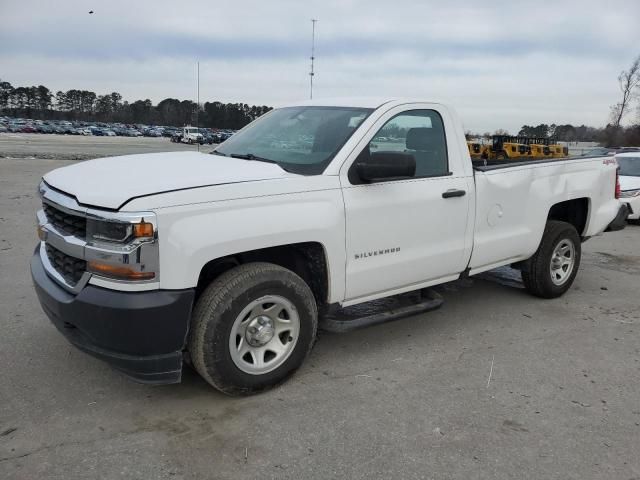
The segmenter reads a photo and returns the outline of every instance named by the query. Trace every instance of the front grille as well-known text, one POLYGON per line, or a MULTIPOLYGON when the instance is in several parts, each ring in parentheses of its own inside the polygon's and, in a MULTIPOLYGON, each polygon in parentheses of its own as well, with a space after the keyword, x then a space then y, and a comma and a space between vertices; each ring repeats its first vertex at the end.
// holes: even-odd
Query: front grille
POLYGON ((54 247, 48 244, 45 245, 48 259, 57 272, 63 277, 68 284, 75 286, 86 271, 86 261, 72 257, 60 251, 54 247))
POLYGON ((82 239, 86 238, 86 218, 82 216, 70 214, 47 203, 43 203, 43 209, 49 223, 50 223, 58 230, 66 234, 75 236, 82 239))

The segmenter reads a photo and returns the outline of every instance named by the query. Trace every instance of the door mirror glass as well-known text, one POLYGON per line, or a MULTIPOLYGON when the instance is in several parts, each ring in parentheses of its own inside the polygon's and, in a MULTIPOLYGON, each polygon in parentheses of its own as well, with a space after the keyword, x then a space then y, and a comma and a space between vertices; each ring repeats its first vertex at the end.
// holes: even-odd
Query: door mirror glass
POLYGON ((367 156, 360 156, 356 161, 356 171, 360 180, 367 183, 391 179, 410 178, 414 177, 416 166, 415 158, 412 154, 403 152, 373 152, 367 156))

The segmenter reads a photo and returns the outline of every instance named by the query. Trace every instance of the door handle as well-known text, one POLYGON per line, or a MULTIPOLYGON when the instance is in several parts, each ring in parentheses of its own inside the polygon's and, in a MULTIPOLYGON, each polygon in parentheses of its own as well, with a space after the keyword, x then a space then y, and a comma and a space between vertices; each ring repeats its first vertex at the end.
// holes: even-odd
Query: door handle
POLYGON ((442 197, 446 199, 446 198, 461 197, 465 195, 466 191, 464 190, 454 189, 450 189, 442 193, 442 197))

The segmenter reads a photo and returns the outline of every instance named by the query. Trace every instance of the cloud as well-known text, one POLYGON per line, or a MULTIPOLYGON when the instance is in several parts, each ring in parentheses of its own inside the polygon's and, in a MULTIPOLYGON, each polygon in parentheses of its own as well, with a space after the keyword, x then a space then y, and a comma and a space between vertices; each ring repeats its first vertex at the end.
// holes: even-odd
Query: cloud
POLYGON ((47 2, 24 1, 0 4, 3 27, 0 31, 0 76, 16 84, 44 84, 55 89, 88 88, 100 93, 117 90, 130 99, 193 98, 195 61, 201 61, 201 98, 277 104, 308 96, 310 17, 318 17, 316 96, 367 95, 411 96, 452 102, 462 115, 468 128, 476 130, 517 129, 522 123, 549 122, 603 124, 617 96, 616 76, 638 52, 640 3, 632 0, 531 2, 488 0, 483 2, 463 1, 288 1, 273 2, 255 1, 115 1, 91 6, 96 14, 88 15, 87 1, 47 2))

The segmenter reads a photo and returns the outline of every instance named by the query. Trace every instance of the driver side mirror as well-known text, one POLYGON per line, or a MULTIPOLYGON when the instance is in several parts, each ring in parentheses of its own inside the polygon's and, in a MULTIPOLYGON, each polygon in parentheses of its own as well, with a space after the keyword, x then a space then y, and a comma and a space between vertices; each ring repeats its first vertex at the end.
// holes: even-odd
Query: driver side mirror
POLYGON ((404 152, 373 152, 367 157, 357 159, 355 163, 355 171, 362 183, 368 183, 393 179, 410 178, 415 177, 416 163, 415 159, 412 154, 404 152))

